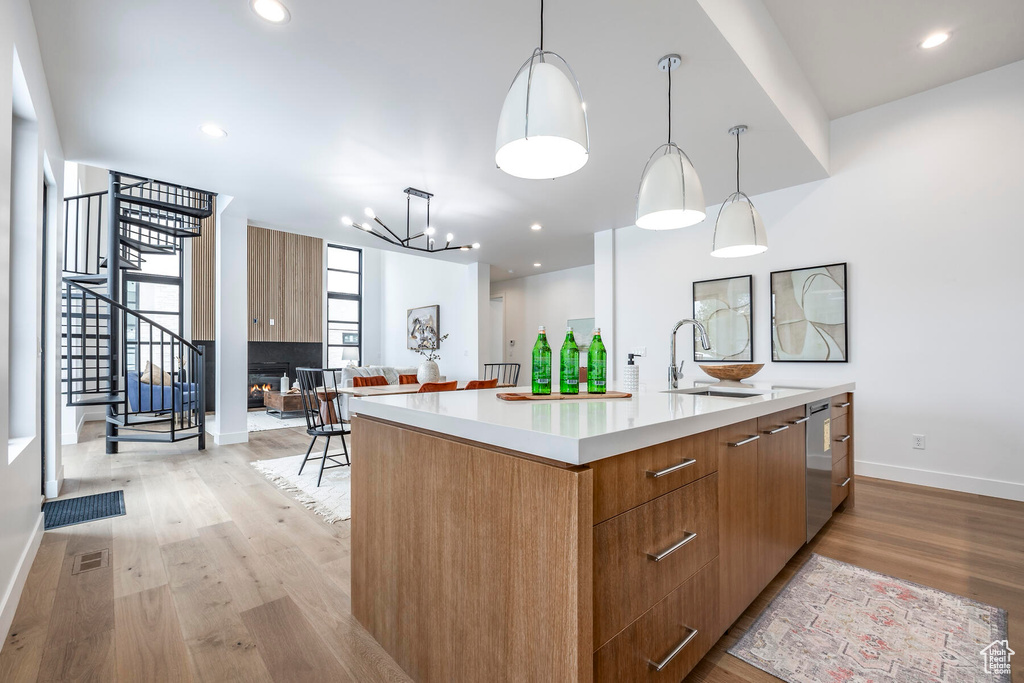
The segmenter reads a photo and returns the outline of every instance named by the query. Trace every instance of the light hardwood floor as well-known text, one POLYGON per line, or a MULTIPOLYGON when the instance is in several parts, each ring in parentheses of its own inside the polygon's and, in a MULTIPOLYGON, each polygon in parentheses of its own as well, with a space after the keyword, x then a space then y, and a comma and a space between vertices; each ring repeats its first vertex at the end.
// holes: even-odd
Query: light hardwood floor
MULTIPOLYGON (((0 681, 359 681, 408 681, 407 677, 351 616, 348 522, 329 525, 278 490, 248 465, 252 460, 304 453, 308 441, 302 429, 253 433, 249 444, 195 450, 193 442, 171 445, 122 444, 122 454, 105 456, 99 423, 87 423, 81 444, 65 448, 66 497, 124 488, 128 515, 47 532, 34 563, 12 627, 0 651, 0 681), (76 554, 109 548, 110 567, 71 575, 76 554)), ((776 680, 725 652, 812 552, 1001 606, 1010 612, 1010 643, 1020 652, 1024 630, 1024 504, 860 478, 856 509, 838 514, 812 544, 803 548, 686 680, 717 683, 764 682, 776 680)), ((1013 661, 1015 679, 1024 680, 1024 654, 1013 661)))

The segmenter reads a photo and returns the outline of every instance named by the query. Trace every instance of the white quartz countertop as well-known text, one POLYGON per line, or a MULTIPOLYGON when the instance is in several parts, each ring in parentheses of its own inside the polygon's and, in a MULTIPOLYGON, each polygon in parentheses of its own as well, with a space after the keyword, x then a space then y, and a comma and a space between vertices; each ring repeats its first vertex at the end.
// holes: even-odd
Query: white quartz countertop
POLYGON ((578 465, 784 410, 854 390, 854 382, 812 388, 803 383, 765 382, 710 382, 699 380, 681 380, 680 391, 720 390, 750 395, 742 398, 664 392, 648 385, 628 399, 602 399, 539 401, 502 401, 495 394, 503 392, 528 392, 530 387, 387 396, 351 399, 350 410, 354 413, 571 464, 578 465))

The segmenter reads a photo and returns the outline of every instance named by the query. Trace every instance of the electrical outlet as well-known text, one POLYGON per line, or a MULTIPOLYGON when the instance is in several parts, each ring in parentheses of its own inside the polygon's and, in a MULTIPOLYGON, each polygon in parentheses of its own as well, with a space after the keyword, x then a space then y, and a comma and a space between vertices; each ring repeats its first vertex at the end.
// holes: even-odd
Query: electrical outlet
POLYGON ((647 353, 647 346, 635 346, 630 349, 629 353, 631 353, 635 356, 640 357, 646 357, 647 353))
POLYGON ((275 319, 269 319, 269 324, 270 326, 274 326, 275 324, 275 319))
POLYGON ((912 445, 914 449, 924 450, 926 446, 925 445, 925 435, 919 434, 913 434, 912 437, 912 445))

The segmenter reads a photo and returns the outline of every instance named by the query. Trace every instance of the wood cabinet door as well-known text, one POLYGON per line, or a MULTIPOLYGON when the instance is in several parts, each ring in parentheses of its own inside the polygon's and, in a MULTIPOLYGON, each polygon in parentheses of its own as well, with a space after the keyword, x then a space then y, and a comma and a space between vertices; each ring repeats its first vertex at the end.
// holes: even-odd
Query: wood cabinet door
POLYGON ((806 541, 805 472, 805 424, 795 424, 804 414, 804 407, 759 418, 758 427, 761 437, 758 441, 758 498, 760 533, 760 552, 762 559, 761 588, 771 581, 806 541))
POLYGON ((718 429, 720 611, 722 621, 719 631, 724 632, 754 600, 762 589, 761 577, 762 573, 759 543, 758 441, 762 438, 759 433, 757 419, 718 429))

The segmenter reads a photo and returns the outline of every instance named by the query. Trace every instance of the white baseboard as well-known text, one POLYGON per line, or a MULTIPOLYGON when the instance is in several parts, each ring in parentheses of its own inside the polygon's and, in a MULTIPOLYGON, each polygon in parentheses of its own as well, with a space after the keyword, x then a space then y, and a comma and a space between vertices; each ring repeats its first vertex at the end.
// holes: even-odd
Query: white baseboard
POLYGON ((74 432, 68 431, 62 433, 61 440, 61 444, 64 445, 77 444, 79 440, 79 436, 85 420, 85 413, 83 412, 78 418, 77 423, 74 428, 74 432))
POLYGON ((107 410, 106 406, 92 406, 90 407, 86 407, 83 411, 83 421, 105 421, 107 414, 107 410))
POLYGON ((248 431, 243 432, 225 433, 210 433, 213 437, 215 444, 220 445, 228 445, 248 442, 248 431))
POLYGON ((30 570, 43 537, 44 525, 43 512, 39 512, 37 524, 23 550, 17 567, 0 604, 0 633, 4 635, 4 640, 0 642, 1 649, 12 624, 16 610, 30 570))
POLYGON ((951 490, 1024 502, 1024 484, 976 477, 924 470, 856 460, 855 469, 857 475, 951 490))
POLYGON ((62 464, 55 478, 46 482, 45 487, 45 494, 46 498, 51 499, 56 498, 60 495, 60 491, 64 480, 64 468, 62 464))

